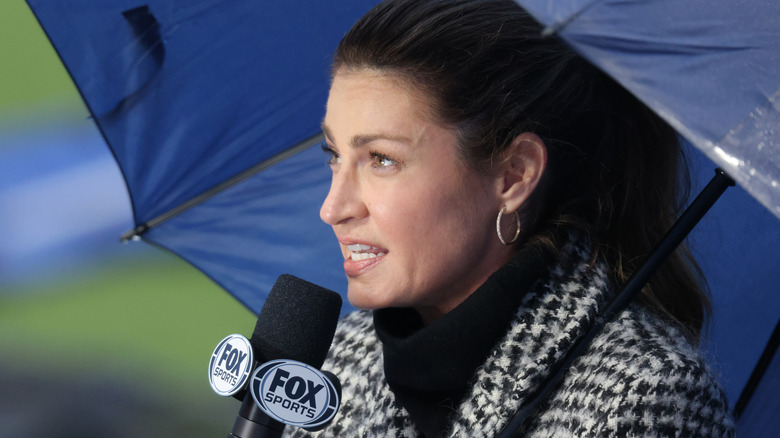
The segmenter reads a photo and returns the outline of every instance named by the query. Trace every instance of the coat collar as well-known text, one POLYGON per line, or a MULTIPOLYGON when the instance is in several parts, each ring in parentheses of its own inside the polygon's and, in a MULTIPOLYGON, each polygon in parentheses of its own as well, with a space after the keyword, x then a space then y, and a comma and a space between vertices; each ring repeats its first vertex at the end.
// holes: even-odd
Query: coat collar
POLYGON ((554 370, 577 340, 587 332, 602 308, 607 304, 611 290, 605 265, 599 262, 591 263, 591 250, 586 241, 573 238, 563 247, 560 262, 551 269, 548 280, 535 286, 523 299, 508 332, 493 349, 487 360, 477 371, 464 401, 460 406, 454 422, 454 435, 477 429, 489 436, 497 434, 520 408, 532 398, 546 377, 554 370))

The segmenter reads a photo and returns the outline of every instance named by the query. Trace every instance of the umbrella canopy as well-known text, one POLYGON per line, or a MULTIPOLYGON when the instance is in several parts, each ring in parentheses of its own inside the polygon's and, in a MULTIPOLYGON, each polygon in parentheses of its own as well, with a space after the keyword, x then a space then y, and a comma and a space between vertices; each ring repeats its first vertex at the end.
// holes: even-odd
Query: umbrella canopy
POLYGON ((583 56, 606 72, 648 105, 780 218, 780 82, 780 3, 768 0, 748 0, 726 1, 692 0, 682 2, 670 0, 631 1, 603 0, 517 0, 546 27, 545 32, 558 34, 583 56))
POLYGON ((319 205, 327 192, 330 176, 323 154, 314 147, 264 172, 258 172, 317 143, 329 85, 331 54, 347 29, 374 4, 370 1, 346 0, 334 5, 324 2, 258 2, 214 0, 152 1, 113 0, 97 3, 86 0, 29 0, 29 4, 67 68, 121 168, 130 194, 137 236, 177 254, 193 264, 257 314, 278 274, 291 273, 335 290, 343 290, 346 283, 341 267, 343 261, 329 227, 318 219, 319 205))
MULTIPOLYGON (((131 199, 136 230, 128 234, 177 253, 217 282, 256 314, 278 274, 290 273, 338 291, 346 290, 341 257, 330 229, 318 219, 319 205, 326 195, 331 174, 319 149, 319 127, 327 97, 330 55, 350 25, 378 1, 348 0, 337 2, 186 0, 111 1, 63 0, 27 0, 75 81, 123 172, 131 199)), ((549 28, 643 100, 772 212, 780 217, 778 124, 778 28, 771 21, 780 15, 777 2, 647 0, 632 2, 609 0, 522 0, 522 4, 549 28)), ((703 251, 696 252, 712 282, 716 316, 711 353, 722 369, 732 404, 741 392, 777 320, 780 303, 773 292, 779 276, 765 260, 775 256, 780 239, 776 218, 753 204, 751 197, 738 192, 729 201, 738 209, 730 211, 720 204, 693 237, 703 251), (759 252, 734 267, 733 254, 720 251, 721 243, 744 254, 748 239, 731 228, 761 229, 759 252), (748 217, 741 214, 749 210, 759 213, 748 217)), ((713 174, 709 164, 702 166, 705 180, 713 174)))
MULTIPOLYGON (((607 73, 650 107, 780 219, 780 33, 780 3, 766 0, 690 1, 658 0, 636 1, 608 0, 517 0, 546 27, 544 33, 558 35, 580 54, 607 73)), ((777 262, 777 222, 758 212, 761 218, 739 224, 750 228, 750 236, 738 227, 730 230, 732 246, 720 245, 722 237, 707 240, 706 232, 721 234, 705 221, 694 241, 705 248, 702 264, 713 287, 716 318, 714 328, 717 362, 723 364, 732 405, 736 401, 778 322, 780 302, 775 296, 776 286, 770 286, 756 293, 754 276, 761 271, 776 281, 777 275, 769 272, 777 262), (735 250, 764 245, 765 239, 773 240, 774 246, 763 248, 766 259, 734 263, 735 250), (728 325, 718 320, 719 314, 725 315, 728 325)), ((777 426, 777 417, 767 413, 777 409, 778 399, 763 398, 751 406, 764 406, 764 414, 746 412, 741 432, 758 436, 770 420, 777 426)), ((764 359, 769 371, 757 396, 780 389, 780 362, 772 361, 773 351, 764 359)), ((750 200, 743 198, 733 204, 740 210, 715 212, 729 217, 751 211, 750 200)))

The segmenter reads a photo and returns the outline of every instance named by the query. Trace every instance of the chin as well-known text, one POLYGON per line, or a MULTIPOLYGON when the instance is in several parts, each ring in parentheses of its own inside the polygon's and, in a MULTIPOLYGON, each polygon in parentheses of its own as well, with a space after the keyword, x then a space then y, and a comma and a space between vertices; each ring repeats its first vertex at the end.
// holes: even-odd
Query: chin
POLYGON ((375 300, 364 296, 363 294, 354 294, 348 291, 348 299, 351 305, 357 309, 366 310, 376 310, 381 308, 386 307, 375 300))
POLYGON ((358 309, 367 310, 375 310, 390 307, 394 307, 392 301, 388 300, 386 296, 378 296, 373 294, 371 290, 363 285, 356 287, 349 285, 348 290, 347 297, 351 305, 358 309))

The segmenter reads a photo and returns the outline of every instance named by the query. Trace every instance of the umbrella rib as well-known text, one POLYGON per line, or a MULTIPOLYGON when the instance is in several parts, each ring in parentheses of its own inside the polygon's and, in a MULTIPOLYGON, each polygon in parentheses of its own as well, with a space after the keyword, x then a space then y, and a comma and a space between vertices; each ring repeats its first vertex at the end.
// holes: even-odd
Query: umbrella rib
POLYGON ((733 411, 734 422, 739 422, 742 415, 770 365, 780 344, 780 321, 778 321, 763 352, 758 361, 735 405, 733 411))
POLYGON ((277 154, 268 159, 263 161, 225 181, 205 191, 191 199, 168 211, 148 221, 138 225, 134 228, 126 232, 121 236, 120 241, 123 242, 140 239, 141 235, 150 229, 159 225, 187 210, 206 201, 215 195, 232 186, 302 151, 322 142, 325 136, 320 132, 277 154))
POLYGON ((584 12, 597 3, 598 3, 602 0, 592 0, 585 4, 578 10, 572 13, 567 17, 563 19, 553 22, 545 27, 542 31, 541 35, 544 37, 548 37, 558 33, 582 15, 584 12))

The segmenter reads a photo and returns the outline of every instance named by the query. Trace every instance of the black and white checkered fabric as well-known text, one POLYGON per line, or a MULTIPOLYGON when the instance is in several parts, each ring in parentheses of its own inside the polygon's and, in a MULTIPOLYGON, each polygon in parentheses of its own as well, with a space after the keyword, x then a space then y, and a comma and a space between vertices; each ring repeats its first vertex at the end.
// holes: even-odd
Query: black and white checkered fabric
MULTIPOLYGON (((632 305, 598 335, 585 354, 574 363, 560 387, 541 407, 525 431, 525 436, 538 437, 692 436, 715 437, 734 435, 725 397, 698 352, 677 329, 638 305, 632 305)), ((588 264, 588 248, 570 244, 564 248, 565 258, 574 262, 555 266, 544 284, 539 283, 527 294, 506 335, 494 348, 485 362, 477 371, 463 400, 454 414, 447 437, 491 437, 497 435, 531 396, 577 338, 586 332, 605 303, 609 289, 605 266, 588 264)), ((370 311, 358 311, 341 321, 331 350, 323 368, 338 375, 343 385, 342 406, 332 425, 312 435, 323 437, 415 437, 419 435, 404 409, 398 404, 384 379, 382 345, 376 336, 370 311)), ((308 436, 305 430, 288 428, 287 436, 308 436)))

